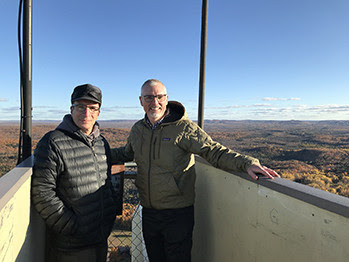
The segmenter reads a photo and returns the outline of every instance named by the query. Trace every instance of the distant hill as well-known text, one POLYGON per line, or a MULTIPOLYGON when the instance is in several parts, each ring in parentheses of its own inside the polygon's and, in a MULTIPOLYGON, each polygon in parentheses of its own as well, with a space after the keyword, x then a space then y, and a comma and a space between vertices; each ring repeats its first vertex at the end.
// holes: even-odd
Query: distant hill
MULTIPOLYGON (((256 127, 258 128, 266 126, 275 128, 280 127, 284 128, 287 127, 349 127, 349 120, 334 120, 312 121, 286 120, 204 120, 204 128, 217 128, 217 127, 226 129, 237 128, 243 126, 244 128, 248 127, 256 127)), ((111 127, 130 128, 139 119, 131 120, 98 120, 101 125, 107 127, 111 127)), ((58 120, 33 120, 33 125, 57 125, 62 121, 58 120)), ((5 125, 14 125, 19 124, 19 120, 0 120, 0 126, 5 125)))
MULTIPOLYGON (((203 123, 205 131, 216 141, 238 152, 258 158, 262 164, 273 168, 284 178, 345 196, 349 196, 349 121, 269 121, 241 120, 237 121, 229 120, 207 120, 203 123)), ((0 121, 0 176, 15 166, 17 156, 19 121, 0 121)), ((131 126, 138 120, 100 120, 101 132, 107 139, 113 148, 125 145, 131 126)), ((34 148, 41 137, 50 130, 55 128, 61 121, 33 121, 32 135, 34 148)))

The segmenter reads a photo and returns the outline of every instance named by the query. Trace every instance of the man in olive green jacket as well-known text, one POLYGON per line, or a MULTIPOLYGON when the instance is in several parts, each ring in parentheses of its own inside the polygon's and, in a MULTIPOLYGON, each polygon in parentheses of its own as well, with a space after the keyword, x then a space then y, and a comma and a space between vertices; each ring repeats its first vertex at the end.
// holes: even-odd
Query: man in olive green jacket
POLYGON ((195 192, 194 187, 196 179, 194 154, 200 155, 214 166, 222 169, 246 172, 254 179, 258 179, 257 172, 269 178, 278 177, 276 172, 260 164, 258 159, 235 152, 212 140, 209 135, 187 117, 184 106, 178 102, 168 100, 165 86, 159 80, 149 79, 142 86, 140 100, 146 114, 144 119, 138 121, 132 128, 125 147, 112 149, 112 162, 125 162, 134 160, 137 164, 138 174, 136 180, 136 185, 139 191, 142 210, 143 233, 148 255, 151 262, 176 261, 181 262, 190 261, 190 256, 192 244, 192 234, 194 222, 194 206, 195 192))

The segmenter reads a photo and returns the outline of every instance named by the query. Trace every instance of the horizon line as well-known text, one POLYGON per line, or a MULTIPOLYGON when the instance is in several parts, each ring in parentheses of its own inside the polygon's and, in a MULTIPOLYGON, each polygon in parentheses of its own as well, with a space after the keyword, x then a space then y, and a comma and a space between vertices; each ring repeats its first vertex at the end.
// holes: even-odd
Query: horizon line
MULTIPOLYGON (((321 122, 325 121, 330 122, 330 121, 343 122, 349 121, 349 119, 347 120, 326 119, 318 120, 301 120, 293 119, 285 120, 265 119, 238 119, 240 120, 234 119, 204 119, 204 121, 254 121, 259 122, 265 121, 272 122, 321 122)), ((97 122, 103 122, 122 121, 137 121, 141 119, 113 119, 109 120, 101 119, 102 120, 97 120, 97 122)), ((59 119, 47 120, 40 119, 38 120, 32 120, 32 122, 61 122, 62 120, 63 119, 59 119)), ((0 122, 20 122, 20 120, 1 120, 0 118, 0 122)), ((190 121, 197 122, 197 119, 192 120, 190 121)))

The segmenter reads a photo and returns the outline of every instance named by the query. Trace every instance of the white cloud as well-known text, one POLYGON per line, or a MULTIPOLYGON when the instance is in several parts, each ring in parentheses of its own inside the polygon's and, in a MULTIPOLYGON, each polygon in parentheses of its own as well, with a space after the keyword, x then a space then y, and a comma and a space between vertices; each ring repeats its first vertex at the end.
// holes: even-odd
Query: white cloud
MULTIPOLYGON (((212 119, 243 120, 247 119, 256 120, 338 120, 349 120, 349 105, 338 105, 334 104, 322 105, 313 105, 311 106, 303 104, 299 105, 290 105, 267 103, 255 103, 257 104, 243 105, 205 106, 204 115, 205 119, 212 119)), ((144 116, 144 110, 139 106, 107 106, 102 108, 99 120, 120 120, 125 119, 129 120, 140 119, 144 116)), ((69 113, 69 109, 46 106, 39 106, 33 108, 33 120, 61 120, 65 114, 69 113)), ((0 107, 0 120, 19 120, 20 116, 20 107, 0 107)), ((197 120, 198 109, 194 106, 189 106, 186 108, 190 119, 197 120)))
POLYGON ((252 107, 271 107, 271 104, 253 104, 252 107))
POLYGON ((0 98, 0 102, 6 102, 7 100, 8 99, 2 98, 0 98))
POLYGON ((311 111, 326 112, 333 112, 348 111, 349 113, 349 105, 319 105, 317 106, 310 107, 307 109, 311 111))
POLYGON ((0 108, 0 120, 19 120, 20 118, 20 109, 17 107, 7 107, 5 108, 0 108))
POLYGON ((49 106, 35 106, 34 109, 48 109, 53 108, 55 107, 49 106))
POLYGON ((140 106, 119 106, 103 107, 102 105, 101 112, 113 112, 123 110, 128 110, 132 109, 143 110, 140 106))
POLYGON ((219 110, 226 109, 242 108, 248 107, 248 105, 230 105, 226 106, 219 106, 215 107, 211 106, 206 106, 205 109, 221 109, 219 110))
POLYGON ((261 99, 264 101, 298 101, 302 99, 298 98, 282 98, 270 97, 266 97, 261 99))
POLYGON ((256 104, 242 107, 230 107, 228 106, 219 108, 215 107, 205 108, 205 119, 216 119, 239 120, 247 119, 258 120, 292 120, 290 119, 299 120, 349 120, 349 105, 319 105, 309 106, 305 105, 285 106, 273 106, 269 104, 256 104))
POLYGON ((10 113, 15 112, 19 112, 20 110, 20 108, 18 107, 9 107, 5 108, 0 109, 4 112, 10 113))

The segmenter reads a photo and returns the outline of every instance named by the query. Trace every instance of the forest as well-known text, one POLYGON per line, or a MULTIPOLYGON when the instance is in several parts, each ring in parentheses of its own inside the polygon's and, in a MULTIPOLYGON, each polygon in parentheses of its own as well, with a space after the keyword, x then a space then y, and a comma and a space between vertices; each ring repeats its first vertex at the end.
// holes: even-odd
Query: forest
MULTIPOLYGON (((349 177, 348 173, 349 163, 349 121, 239 121, 217 120, 206 120, 204 124, 205 131, 216 141, 240 153, 247 154, 260 159, 261 163, 276 170, 283 178, 324 190, 336 194, 349 197, 349 177)), ((11 122, 0 122, 0 177, 16 166, 19 138, 19 125, 11 122)), ((102 134, 106 137, 112 147, 117 147, 125 144, 130 128, 135 121, 100 121, 102 134)), ((47 132, 54 129, 59 122, 34 122, 32 132, 33 150, 41 137, 47 132)))

